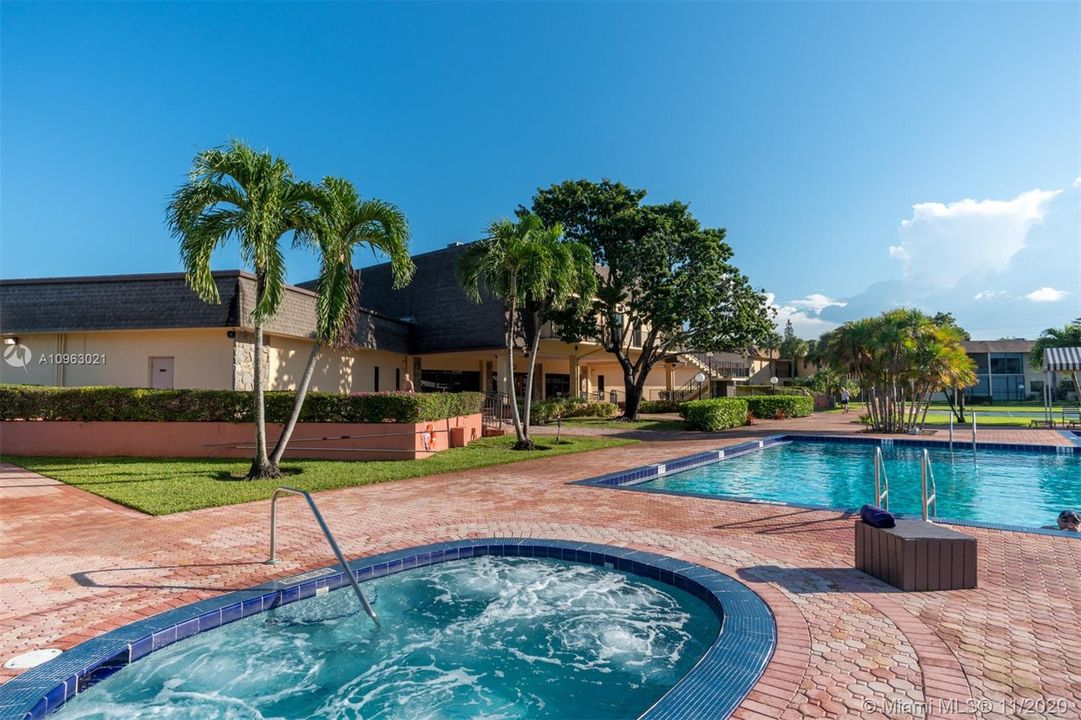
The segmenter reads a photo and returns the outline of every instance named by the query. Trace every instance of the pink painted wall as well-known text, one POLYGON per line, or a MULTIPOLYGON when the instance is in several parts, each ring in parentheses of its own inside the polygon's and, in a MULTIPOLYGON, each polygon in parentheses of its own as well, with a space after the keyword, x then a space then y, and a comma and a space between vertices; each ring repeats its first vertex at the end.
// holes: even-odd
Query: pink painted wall
MULTIPOLYGON (((254 451, 254 425, 245 423, 187 422, 106 422, 0 421, 0 453, 21 456, 93 457, 203 457, 250 458, 254 451)), ((296 426, 285 458, 356 460, 421 459, 448 448, 452 428, 462 428, 456 434, 467 443, 482 436, 482 420, 479 414, 413 424, 401 423, 350 424, 346 423, 301 423, 296 426), (429 436, 429 451, 424 448, 425 434, 429 436)), ((281 430, 281 424, 267 424, 268 444, 272 448, 281 430)))

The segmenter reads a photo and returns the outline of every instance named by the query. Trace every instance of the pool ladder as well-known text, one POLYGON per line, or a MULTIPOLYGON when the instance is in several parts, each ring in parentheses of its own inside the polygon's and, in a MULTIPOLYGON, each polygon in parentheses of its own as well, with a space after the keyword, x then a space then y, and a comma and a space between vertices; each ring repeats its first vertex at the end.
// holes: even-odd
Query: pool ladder
POLYGON ((928 450, 924 448, 921 459, 921 513, 923 521, 927 521, 937 515, 937 487, 928 450))
POLYGON ((303 497, 307 502, 332 551, 340 564, 361 605, 369 617, 378 625, 379 621, 375 612, 365 597, 350 569, 347 562, 310 493, 285 486, 276 488, 272 496, 270 519, 270 555, 267 564, 277 564, 276 551, 276 504, 280 496, 290 494, 303 497))
MULTIPOLYGON (((921 516, 924 521, 928 521, 937 515, 937 486, 928 450, 923 449, 921 459, 921 516)), ((888 510, 889 496, 889 483, 882 455, 881 447, 876 447, 874 461, 874 490, 875 504, 884 509, 888 510)))
POLYGON ((889 496, 889 483, 884 464, 881 447, 876 447, 874 459, 874 490, 875 504, 883 509, 888 510, 889 496))

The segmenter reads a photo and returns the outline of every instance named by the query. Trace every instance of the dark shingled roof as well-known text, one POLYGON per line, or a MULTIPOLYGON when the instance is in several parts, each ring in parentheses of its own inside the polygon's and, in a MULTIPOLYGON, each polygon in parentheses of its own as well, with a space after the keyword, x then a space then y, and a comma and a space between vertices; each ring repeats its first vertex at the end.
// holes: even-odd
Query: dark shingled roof
MULTIPOLYGON (((0 331, 6 334, 83 332, 87 331, 227 327, 249 328, 255 295, 255 277, 248 273, 234 270, 213 273, 221 299, 221 304, 204 303, 186 285, 182 273, 6 280, 0 280, 0 331)), ((312 337, 315 327, 315 294, 303 288, 288 285, 280 310, 265 326, 268 332, 300 337, 312 337)), ((410 352, 412 329, 410 324, 364 310, 358 319, 357 340, 360 347, 406 353, 410 352)))
POLYGON ((966 352, 971 353, 983 353, 987 352, 996 353, 1000 352, 1009 353, 1028 353, 1034 345, 1034 341, 1022 339, 1007 339, 1005 340, 973 341, 963 341, 962 345, 966 352))
POLYGON ((496 348, 503 347, 505 315, 502 303, 492 298, 476 303, 468 297, 459 282, 456 272, 457 262, 467 245, 453 245, 444 249, 414 256, 416 271, 411 283, 404 288, 394 289, 389 263, 368 267, 361 270, 362 287, 360 297, 360 305, 388 316, 407 320, 415 325, 415 353, 496 348))

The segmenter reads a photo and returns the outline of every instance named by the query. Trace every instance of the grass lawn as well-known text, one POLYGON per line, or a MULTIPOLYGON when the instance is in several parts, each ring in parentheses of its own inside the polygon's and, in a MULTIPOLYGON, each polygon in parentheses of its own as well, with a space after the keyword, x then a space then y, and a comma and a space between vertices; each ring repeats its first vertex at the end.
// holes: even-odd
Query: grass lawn
POLYGON ((513 436, 477 440, 465 448, 450 449, 423 460, 353 462, 325 460, 286 460, 282 465, 285 476, 279 480, 247 481, 241 479, 251 462, 231 459, 191 459, 0 457, 0 461, 14 464, 152 515, 159 515, 268 499, 277 486, 286 485, 309 491, 343 488, 496 465, 630 444, 638 441, 606 437, 564 437, 558 446, 550 436, 536 437, 538 449, 533 451, 516 451, 509 449, 515 440, 513 436))
MULTIPOLYGON (((1027 428, 1031 427, 1031 417, 1019 417, 1002 414, 996 415, 976 410, 977 428, 986 426, 1027 428)), ((929 413, 926 418, 925 427, 945 427, 949 425, 949 415, 940 413, 929 413)), ((955 422, 955 428, 960 430, 971 427, 971 415, 967 413, 973 409, 969 407, 966 411, 966 423, 955 422)), ((864 411, 858 412, 854 409, 849 413, 852 417, 852 422, 858 422, 858 416, 864 411)), ((841 410, 829 410, 824 412, 831 414, 840 414, 841 410)))
MULTIPOLYGON (((973 411, 979 413, 1042 412, 1044 408, 1043 403, 1010 403, 1008 404, 976 405, 966 405, 966 412, 973 411)), ((934 410, 949 411, 949 405, 945 403, 931 403, 930 408, 934 410)), ((1064 405, 1062 402, 1056 402, 1053 406, 1055 414, 1060 413, 1064 405)), ((1077 407, 1071 403, 1066 403, 1065 406, 1070 409, 1077 407)))
MULTIPOLYGON (((1008 427, 1030 427, 1032 418, 1028 417, 1017 417, 1006 415, 994 415, 977 411, 976 417, 977 423, 977 428, 985 426, 1008 427)), ((948 426, 950 416, 946 414, 929 414, 926 419, 925 426, 948 426)), ((960 423, 955 420, 955 429, 971 428, 971 416, 966 410, 966 423, 960 423)))
MULTIPOLYGON (((592 428, 599 428, 623 430, 683 431, 687 429, 681 419, 641 417, 635 421, 627 421, 614 418, 566 418, 562 420, 563 427, 592 428)), ((555 427, 553 423, 546 427, 555 427)))

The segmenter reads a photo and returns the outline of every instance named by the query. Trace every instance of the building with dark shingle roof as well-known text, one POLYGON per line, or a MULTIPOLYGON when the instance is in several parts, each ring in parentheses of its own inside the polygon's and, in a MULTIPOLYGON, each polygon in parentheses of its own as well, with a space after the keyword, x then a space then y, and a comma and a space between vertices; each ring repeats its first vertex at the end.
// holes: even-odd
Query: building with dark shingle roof
MULTIPOLYGON (((232 388, 251 387, 252 343, 250 317, 256 294, 254 274, 235 270, 212 273, 222 302, 205 303, 187 286, 182 273, 0 280, 0 332, 8 342, 29 347, 33 361, 23 368, 0 363, 0 381, 40 384, 232 388)), ((382 389, 392 389, 405 370, 405 356, 412 351, 413 328, 409 323, 368 309, 358 312, 355 346, 347 351, 325 351, 314 382, 315 389, 375 390, 377 368, 384 368, 382 389)), ((305 288, 288 285, 280 309, 265 325, 270 388, 292 387, 304 366, 315 330, 315 293, 305 288)))

